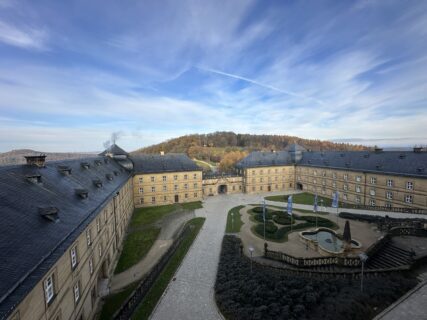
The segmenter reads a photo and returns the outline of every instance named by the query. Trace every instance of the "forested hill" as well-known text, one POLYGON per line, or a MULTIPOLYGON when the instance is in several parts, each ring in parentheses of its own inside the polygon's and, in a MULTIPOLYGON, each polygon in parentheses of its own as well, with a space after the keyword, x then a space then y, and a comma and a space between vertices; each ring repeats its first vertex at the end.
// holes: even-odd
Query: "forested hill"
MULTIPOLYGON (((223 150, 222 154, 232 151, 241 150, 239 151, 268 150, 283 150, 286 145, 295 142, 311 150, 363 150, 368 148, 361 145, 353 145, 345 143, 335 143, 327 141, 304 139, 298 137, 285 135, 264 135, 238 134, 231 132, 216 132, 209 134, 195 134, 183 136, 165 141, 165 142, 136 150, 134 153, 158 153, 162 151, 166 153, 174 152, 175 153, 187 153, 190 157, 200 159, 205 158, 204 153, 209 152, 211 156, 221 149, 223 150)), ((216 161, 221 159, 210 159, 216 161)))

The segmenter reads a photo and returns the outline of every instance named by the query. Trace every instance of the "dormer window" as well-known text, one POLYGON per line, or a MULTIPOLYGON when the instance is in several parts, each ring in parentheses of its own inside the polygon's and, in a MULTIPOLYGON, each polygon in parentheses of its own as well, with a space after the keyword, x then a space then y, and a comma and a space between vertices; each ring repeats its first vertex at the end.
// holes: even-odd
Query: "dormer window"
POLYGON ((117 171, 115 171, 113 172, 115 176, 119 176, 117 175, 121 174, 117 171))
POLYGON ((59 220, 58 215, 59 209, 55 207, 39 207, 38 210, 40 215, 44 218, 51 221, 55 222, 59 220))
POLYGON ((107 164, 109 163, 109 159, 108 158, 104 158, 104 163, 107 164))
POLYGON ((94 181, 93 179, 93 183, 97 188, 101 188, 102 186, 103 185, 101 180, 99 179, 95 179, 94 181))
POLYGON ((77 265, 77 246, 73 246, 75 247, 72 247, 70 251, 71 265, 72 269, 74 269, 77 265))
POLYGON ((58 169, 61 174, 66 175, 71 175, 72 169, 68 166, 58 166, 58 169))
POLYGON ((86 189, 75 189, 75 191, 76 195, 80 197, 81 199, 85 199, 88 198, 88 190, 86 189))
POLYGON ((370 155, 368 154, 364 154, 364 158, 369 158, 370 155))
POLYGON ((82 168, 85 169, 89 169, 90 167, 90 163, 86 162, 82 162, 81 165, 82 168))
POLYGON ((110 181, 114 180, 113 179, 113 175, 111 174, 106 174, 106 178, 110 181))
POLYGON ((421 173, 424 172, 424 168, 423 167, 419 167, 418 169, 417 167, 417 173, 421 173))
POLYGON ((102 163, 102 161, 100 160, 96 160, 94 161, 95 165, 100 166, 102 163))
POLYGON ((406 157, 406 155, 402 153, 399 155, 400 160, 401 159, 405 159, 406 157))
POLYGON ((37 174, 38 175, 30 175, 26 176, 26 180, 29 182, 36 184, 38 184, 42 183, 42 179, 41 175, 37 174))

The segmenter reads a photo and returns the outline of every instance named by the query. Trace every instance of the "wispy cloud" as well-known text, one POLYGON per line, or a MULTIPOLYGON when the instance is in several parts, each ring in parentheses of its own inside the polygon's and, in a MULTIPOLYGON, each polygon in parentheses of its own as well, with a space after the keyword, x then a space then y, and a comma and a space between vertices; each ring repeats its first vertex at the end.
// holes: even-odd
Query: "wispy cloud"
POLYGON ((10 45, 22 48, 28 49, 43 50, 47 49, 48 34, 45 30, 41 29, 28 27, 24 28, 19 28, 11 24, 1 21, 0 22, 0 42, 10 45))

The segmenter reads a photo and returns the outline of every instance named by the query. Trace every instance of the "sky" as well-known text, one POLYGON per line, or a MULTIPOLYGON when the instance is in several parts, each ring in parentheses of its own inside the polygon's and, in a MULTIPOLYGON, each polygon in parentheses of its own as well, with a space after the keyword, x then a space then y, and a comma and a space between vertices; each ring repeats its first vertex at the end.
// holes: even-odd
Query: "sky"
POLYGON ((412 0, 362 1, 298 1, 248 0, 112 1, 0 0, 0 152, 23 148, 45 151, 99 151, 114 131, 119 137, 118 144, 128 151, 186 134, 231 131, 238 133, 294 135, 305 138, 387 145, 427 144, 427 1, 412 0))

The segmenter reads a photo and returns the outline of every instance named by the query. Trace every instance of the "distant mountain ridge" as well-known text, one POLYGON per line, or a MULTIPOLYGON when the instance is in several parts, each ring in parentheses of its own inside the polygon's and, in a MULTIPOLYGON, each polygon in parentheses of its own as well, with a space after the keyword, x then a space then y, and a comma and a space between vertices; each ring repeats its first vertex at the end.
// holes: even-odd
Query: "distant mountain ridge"
POLYGON ((46 155, 46 161, 50 161, 70 159, 76 159, 96 156, 97 154, 95 152, 91 153, 56 153, 42 152, 29 149, 16 149, 18 150, 7 151, 9 152, 0 153, 0 165, 26 164, 25 156, 38 155, 42 154, 46 155))
POLYGON ((215 132, 208 134, 193 134, 171 139, 161 143, 136 150, 132 154, 143 153, 158 153, 162 152, 169 153, 185 153, 193 158, 215 162, 220 162, 223 157, 226 153, 238 151, 245 151, 249 152, 257 150, 265 151, 278 150, 283 150, 288 144, 296 142, 307 149, 315 151, 324 150, 348 150, 357 151, 370 149, 362 145, 355 145, 347 143, 339 143, 328 141, 309 139, 305 139, 294 136, 284 135, 265 135, 237 134, 233 132, 215 132))

